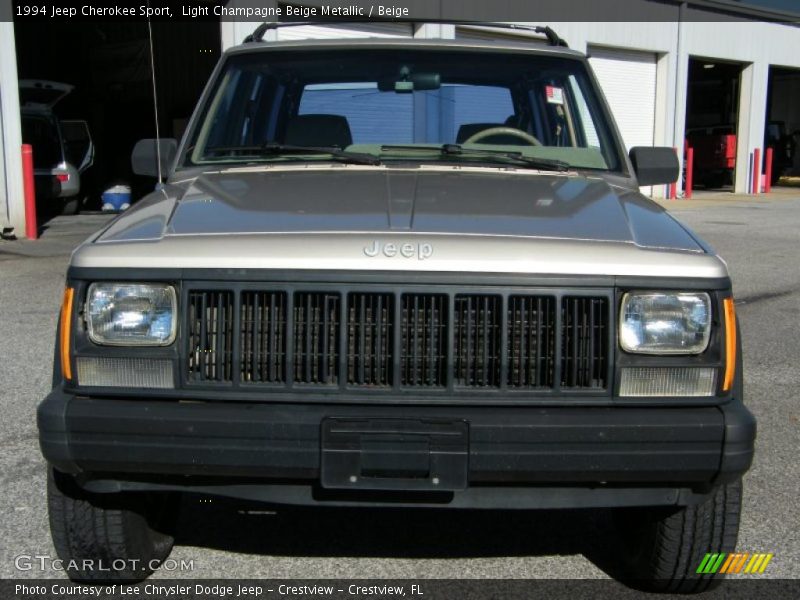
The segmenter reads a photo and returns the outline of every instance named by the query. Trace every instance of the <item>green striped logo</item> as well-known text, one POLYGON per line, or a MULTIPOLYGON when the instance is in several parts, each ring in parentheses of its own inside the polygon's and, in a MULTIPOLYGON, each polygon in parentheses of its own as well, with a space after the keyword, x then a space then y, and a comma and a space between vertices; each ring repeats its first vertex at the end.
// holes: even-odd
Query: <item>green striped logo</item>
POLYGON ((707 553, 696 570, 696 574, 737 574, 741 573, 752 574, 760 574, 764 573, 774 554, 770 553, 707 553))

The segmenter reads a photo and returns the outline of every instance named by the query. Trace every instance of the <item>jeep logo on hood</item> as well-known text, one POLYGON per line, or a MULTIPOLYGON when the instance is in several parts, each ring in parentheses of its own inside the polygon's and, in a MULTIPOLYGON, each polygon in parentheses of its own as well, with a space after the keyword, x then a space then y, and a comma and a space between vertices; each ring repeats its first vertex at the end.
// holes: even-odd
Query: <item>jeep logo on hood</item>
POLYGON ((433 255, 433 246, 428 243, 422 243, 416 244, 407 242, 398 244, 394 243, 385 243, 375 240, 372 244, 364 247, 363 250, 364 254, 369 257, 375 257, 381 254, 390 258, 397 256, 408 258, 416 258, 423 261, 433 255))

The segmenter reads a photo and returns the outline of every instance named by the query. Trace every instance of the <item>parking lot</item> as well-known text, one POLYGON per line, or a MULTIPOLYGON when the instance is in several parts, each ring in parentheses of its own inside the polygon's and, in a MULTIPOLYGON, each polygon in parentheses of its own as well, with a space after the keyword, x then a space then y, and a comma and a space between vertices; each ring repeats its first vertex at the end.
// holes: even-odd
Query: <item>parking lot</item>
MULTIPOLYGON (((266 511, 254 505, 249 511, 225 500, 191 497, 185 499, 173 559, 193 560, 194 571, 159 574, 155 576, 317 578, 377 577, 502 578, 580 578, 609 576, 610 520, 605 512, 500 513, 412 511, 290 510, 266 511)), ((746 401, 760 422, 755 463, 745 480, 745 505, 739 545, 743 551, 775 553, 766 575, 783 578, 800 578, 800 503, 800 467, 796 456, 800 443, 800 408, 796 399, 800 377, 800 189, 779 191, 768 198, 732 199, 716 196, 694 201, 672 201, 664 205, 713 245, 730 265, 744 345, 746 401)), ((62 576, 59 572, 16 571, 13 558, 21 554, 53 554, 48 530, 44 488, 45 467, 38 448, 34 409, 49 389, 55 325, 69 253, 73 246, 108 219, 105 215, 59 217, 51 222, 42 242, 0 242, 0 393, 3 417, 0 421, 0 512, 0 577, 62 576)))

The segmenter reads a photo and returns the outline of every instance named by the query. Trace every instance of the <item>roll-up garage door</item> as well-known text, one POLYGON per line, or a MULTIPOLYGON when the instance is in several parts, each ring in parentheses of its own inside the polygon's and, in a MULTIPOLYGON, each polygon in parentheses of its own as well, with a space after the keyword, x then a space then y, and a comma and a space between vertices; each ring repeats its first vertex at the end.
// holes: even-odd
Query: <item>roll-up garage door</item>
POLYGON ((627 150, 635 146, 653 146, 654 136, 656 97, 656 57, 654 53, 592 47, 589 51, 591 64, 605 94, 623 138, 627 150))
POLYGON ((386 38, 403 37, 412 37, 413 33, 411 24, 407 23, 355 23, 353 24, 338 24, 334 26, 305 25, 301 26, 279 28, 277 34, 279 40, 312 39, 359 38, 380 37, 386 38))

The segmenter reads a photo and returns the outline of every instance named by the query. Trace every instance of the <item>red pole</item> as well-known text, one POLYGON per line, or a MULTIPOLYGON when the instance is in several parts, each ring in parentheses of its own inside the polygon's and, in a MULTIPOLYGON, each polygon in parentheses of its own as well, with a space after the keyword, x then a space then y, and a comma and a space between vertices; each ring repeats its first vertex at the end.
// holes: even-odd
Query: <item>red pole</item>
POLYGON ((772 170, 773 166, 773 147, 768 147, 765 152, 765 180, 764 184, 765 192, 769 193, 771 190, 772 170))
POLYGON ((760 192, 761 157, 760 149, 756 148, 754 151, 753 172, 753 179, 752 194, 759 194, 760 192))
POLYGON ((23 183, 25 208, 25 234, 28 239, 38 239, 38 233, 35 194, 34 172, 33 163, 33 150, 31 144, 22 144, 23 183))
MULTIPOLYGON (((672 182, 668 187, 668 195, 669 199, 674 200, 677 198, 677 182, 672 182)), ((673 146, 673 150, 677 153, 677 148, 673 146)))
POLYGON ((685 189, 685 199, 692 199, 693 181, 693 147, 688 147, 686 151, 687 155, 686 162, 685 189))

